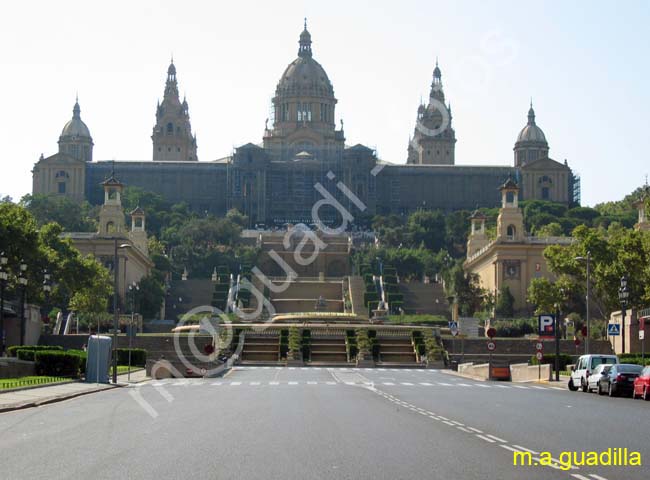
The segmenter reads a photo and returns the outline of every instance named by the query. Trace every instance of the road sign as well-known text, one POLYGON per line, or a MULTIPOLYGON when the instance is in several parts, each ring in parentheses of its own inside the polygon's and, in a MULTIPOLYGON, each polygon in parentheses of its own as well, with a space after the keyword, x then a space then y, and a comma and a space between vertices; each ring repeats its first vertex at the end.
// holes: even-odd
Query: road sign
POLYGON ((458 323, 454 321, 450 321, 449 324, 450 331, 453 336, 457 336, 459 332, 458 329, 458 323))
POLYGON ((543 314, 538 316, 538 334, 541 336, 555 336, 555 315, 549 314, 543 314))
POLYGON ((536 359, 539 361, 542 361, 544 357, 543 352, 541 351, 537 351, 536 355, 536 359))
POLYGON ((490 351, 494 351, 496 348, 496 344, 493 342, 491 341, 487 343, 487 349, 490 351))
POLYGON ((616 323, 609 323, 608 326, 607 330, 608 336, 619 336, 620 334, 620 325, 616 323))
POLYGON ((536 350, 539 351, 543 351, 543 343, 541 342, 537 342, 535 346, 536 350))
POLYGON ((490 327, 489 329, 488 327, 487 333, 486 331, 487 336, 491 339, 495 337, 496 335, 496 329, 492 327, 490 327))
POLYGON ((644 330, 639 330, 639 340, 644 340, 644 330))
POLYGON ((202 369, 200 371, 202 375, 205 375, 207 372, 208 371, 204 368, 200 368, 202 369))

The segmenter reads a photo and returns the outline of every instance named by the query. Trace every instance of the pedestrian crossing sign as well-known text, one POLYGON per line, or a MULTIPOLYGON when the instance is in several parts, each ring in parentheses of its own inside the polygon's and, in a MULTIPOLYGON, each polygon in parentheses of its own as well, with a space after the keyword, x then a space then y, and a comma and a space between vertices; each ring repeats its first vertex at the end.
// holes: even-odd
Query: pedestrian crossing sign
POLYGON ((608 326, 607 330, 608 336, 619 336, 620 334, 620 325, 616 323, 609 323, 608 326))

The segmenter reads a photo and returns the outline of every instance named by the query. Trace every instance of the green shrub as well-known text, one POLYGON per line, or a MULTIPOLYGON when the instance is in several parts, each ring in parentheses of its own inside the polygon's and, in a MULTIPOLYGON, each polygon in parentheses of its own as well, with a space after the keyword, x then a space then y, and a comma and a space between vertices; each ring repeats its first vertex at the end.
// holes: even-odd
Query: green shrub
POLYGON ((356 332, 353 330, 346 330, 346 345, 348 357, 349 359, 353 359, 357 357, 358 352, 356 332))
POLYGON ((15 345, 7 348, 7 353, 8 351, 9 356, 16 357, 16 351, 20 349, 24 350, 39 351, 53 351, 51 350, 63 351, 63 347, 59 346, 35 345, 15 345))
POLYGON ((359 352, 371 353, 371 343, 368 335, 368 331, 365 329, 356 329, 356 343, 359 352))
POLYGON ((145 366, 146 362, 147 352, 145 349, 137 348, 118 348, 117 351, 118 365, 128 365, 129 349, 131 352, 131 365, 138 366, 145 366))
POLYGON ((85 375, 86 371, 87 356, 87 352, 82 350, 73 349, 69 349, 64 352, 68 354, 77 355, 79 358, 79 370, 81 376, 85 375))
POLYGON ((35 354, 36 370, 39 375, 70 377, 78 377, 80 369, 80 365, 81 357, 78 355, 60 351, 37 351, 35 354))
POLYGON ((301 351, 302 345, 302 336, 300 330, 296 327, 290 327, 288 334, 288 351, 295 354, 301 351))
POLYGON ((389 292, 388 295, 388 299, 389 303, 394 303, 392 302, 398 301, 403 302, 403 294, 401 293, 397 293, 389 292))
POLYGON ((29 349, 18 349, 14 351, 15 355, 19 360, 28 361, 34 361, 34 356, 35 350, 29 349))
POLYGON ((365 292, 364 295, 364 304, 368 306, 370 302, 375 302, 379 300, 379 296, 377 292, 371 292, 365 292))

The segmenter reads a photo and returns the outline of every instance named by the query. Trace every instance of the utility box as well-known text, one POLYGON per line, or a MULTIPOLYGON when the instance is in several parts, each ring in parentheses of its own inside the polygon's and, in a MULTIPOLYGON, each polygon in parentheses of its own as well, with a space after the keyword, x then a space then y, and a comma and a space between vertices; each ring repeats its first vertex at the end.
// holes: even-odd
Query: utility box
POLYGON ((91 335, 88 340, 87 349, 86 378, 86 382, 93 383, 109 383, 109 370, 111 361, 112 345, 112 339, 108 336, 91 335))

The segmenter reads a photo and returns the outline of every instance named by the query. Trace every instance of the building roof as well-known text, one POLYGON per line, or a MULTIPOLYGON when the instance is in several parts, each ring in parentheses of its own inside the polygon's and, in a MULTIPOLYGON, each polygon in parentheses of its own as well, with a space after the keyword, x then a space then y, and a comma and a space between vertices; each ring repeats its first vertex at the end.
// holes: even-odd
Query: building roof
POLYGON ((540 127, 536 125, 535 120, 535 113, 531 103, 530 108, 528 112, 528 122, 526 126, 521 130, 517 138, 517 142, 537 142, 546 144, 547 142, 544 133, 540 127))

